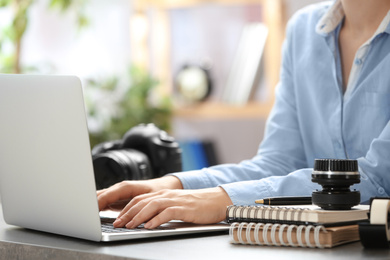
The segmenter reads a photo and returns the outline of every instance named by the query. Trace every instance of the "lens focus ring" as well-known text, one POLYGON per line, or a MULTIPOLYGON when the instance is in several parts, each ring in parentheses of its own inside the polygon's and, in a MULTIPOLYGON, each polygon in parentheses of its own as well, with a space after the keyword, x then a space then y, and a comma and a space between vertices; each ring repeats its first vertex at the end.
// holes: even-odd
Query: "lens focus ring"
POLYGON ((330 172, 334 173, 341 172, 357 172, 358 170, 358 164, 357 160, 337 159, 316 159, 314 165, 314 171, 319 172, 330 172))

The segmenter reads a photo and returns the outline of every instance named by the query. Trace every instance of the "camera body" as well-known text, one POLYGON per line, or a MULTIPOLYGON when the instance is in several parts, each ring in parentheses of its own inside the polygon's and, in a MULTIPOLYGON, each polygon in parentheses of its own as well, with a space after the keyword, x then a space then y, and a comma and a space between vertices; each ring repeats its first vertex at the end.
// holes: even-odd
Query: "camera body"
POLYGON ((153 124, 141 124, 132 128, 125 134, 121 140, 106 142, 96 145, 92 150, 93 164, 95 175, 96 188, 101 189, 106 188, 118 182, 125 180, 145 180, 160 177, 168 173, 182 171, 181 150, 178 143, 170 136, 166 132, 159 129, 153 124))

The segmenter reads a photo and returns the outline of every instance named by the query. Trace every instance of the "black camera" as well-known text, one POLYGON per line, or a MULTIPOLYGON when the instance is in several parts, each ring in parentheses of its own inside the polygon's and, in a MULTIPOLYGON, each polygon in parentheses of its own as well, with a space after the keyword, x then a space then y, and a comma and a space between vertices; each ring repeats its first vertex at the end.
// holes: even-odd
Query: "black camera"
POLYGON ((181 150, 178 143, 170 136, 166 132, 159 129, 153 124, 141 124, 130 129, 121 140, 106 142, 96 145, 92 150, 93 164, 95 176, 96 188, 101 189, 106 188, 118 182, 125 180, 145 180, 160 177, 168 173, 182 171, 181 150))
POLYGON ((314 191, 312 194, 312 203, 326 210, 347 210, 360 203, 360 192, 355 190, 351 191, 349 187, 352 185, 360 182, 360 175, 358 169, 358 164, 357 160, 323 159, 317 159, 316 158, 312 175, 312 181, 320 184, 324 189, 320 191, 314 191))

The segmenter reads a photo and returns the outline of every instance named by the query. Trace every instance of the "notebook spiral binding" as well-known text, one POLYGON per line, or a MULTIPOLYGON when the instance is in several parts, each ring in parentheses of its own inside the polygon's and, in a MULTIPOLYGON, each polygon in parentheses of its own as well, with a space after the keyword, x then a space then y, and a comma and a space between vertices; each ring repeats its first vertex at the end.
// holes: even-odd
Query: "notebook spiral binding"
POLYGON ((279 207, 257 206, 229 206, 227 210, 227 214, 226 218, 229 223, 238 222, 267 222, 274 223, 297 224, 301 224, 304 222, 301 217, 303 212, 310 210, 306 208, 297 208, 279 207))
POLYGON ((297 225, 265 223, 257 223, 235 222, 230 225, 229 234, 232 243, 237 244, 263 245, 272 246, 287 246, 296 247, 325 248, 320 242, 319 235, 321 231, 327 232, 324 226, 302 225, 297 225), (314 245, 310 241, 310 236, 311 230, 314 230, 314 245), (282 237, 286 231, 287 233, 287 241, 282 237), (254 233, 254 240, 251 239, 251 234, 252 229, 254 233), (296 236, 294 240, 293 233, 294 228, 296 231, 296 236), (235 239, 234 232, 236 229, 237 239, 235 239), (298 243, 293 243, 295 239, 298 243), (268 240, 270 236, 271 241, 268 240), (245 229, 245 233, 242 231, 245 229))

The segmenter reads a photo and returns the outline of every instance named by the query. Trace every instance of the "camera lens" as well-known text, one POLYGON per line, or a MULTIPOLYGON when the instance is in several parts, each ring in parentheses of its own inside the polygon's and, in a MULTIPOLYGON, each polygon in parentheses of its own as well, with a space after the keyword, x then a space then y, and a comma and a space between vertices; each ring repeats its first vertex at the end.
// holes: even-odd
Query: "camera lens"
POLYGON ((312 181, 321 185, 323 189, 320 191, 314 191, 312 194, 312 203, 322 208, 328 210, 347 210, 360 203, 360 192, 355 190, 351 191, 349 187, 352 185, 360 182, 360 175, 358 171, 358 164, 357 160, 322 159, 315 159, 314 168, 312 174, 312 181))
POLYGON ((136 180, 147 179, 152 178, 151 166, 149 160, 146 155, 136 150, 130 149, 125 149, 119 150, 110 151, 96 155, 93 159, 93 164, 95 177, 96 187, 97 189, 101 189, 106 188, 124 180, 136 180))

